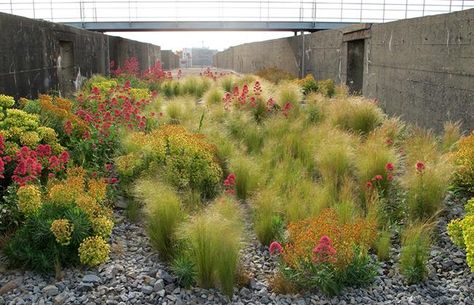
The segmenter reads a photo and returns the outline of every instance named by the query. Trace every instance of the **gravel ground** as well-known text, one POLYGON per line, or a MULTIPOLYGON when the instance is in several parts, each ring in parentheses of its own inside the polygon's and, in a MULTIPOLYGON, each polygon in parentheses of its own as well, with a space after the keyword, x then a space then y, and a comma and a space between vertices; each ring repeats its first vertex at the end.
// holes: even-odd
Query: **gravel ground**
MULTIPOLYGON (((245 245, 242 264, 246 272, 252 276, 249 287, 235 288, 234 297, 230 300, 215 290, 195 288, 187 290, 178 287, 173 277, 168 273, 151 248, 141 226, 130 222, 118 211, 116 216, 117 222, 112 238, 112 251, 110 261, 96 269, 86 269, 76 268, 64 270, 64 277, 59 282, 52 277, 46 277, 22 270, 7 270, 0 257, 0 305, 45 304, 164 304, 280 304, 284 305, 327 304, 474 304, 474 277, 465 262, 465 255, 451 243, 445 229, 448 220, 462 213, 462 204, 453 200, 448 200, 448 211, 440 219, 438 228, 440 233, 432 248, 429 265, 430 271, 429 278, 421 284, 409 286, 404 284, 394 261, 380 264, 379 275, 370 287, 363 289, 346 289, 339 297, 329 298, 317 293, 302 295, 278 295, 270 291, 268 280, 275 271, 276 264, 269 254, 266 248, 259 245, 254 235, 250 233, 250 239, 245 245)), ((398 249, 392 249, 395 259, 398 254, 398 249)))

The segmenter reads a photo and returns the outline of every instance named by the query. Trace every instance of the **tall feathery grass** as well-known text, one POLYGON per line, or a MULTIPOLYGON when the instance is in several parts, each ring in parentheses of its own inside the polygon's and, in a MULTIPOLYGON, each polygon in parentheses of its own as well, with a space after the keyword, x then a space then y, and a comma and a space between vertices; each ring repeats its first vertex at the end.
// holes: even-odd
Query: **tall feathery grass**
POLYGON ((354 97, 350 98, 340 98, 336 99, 331 106, 331 116, 334 125, 340 128, 365 135, 367 135, 382 123, 384 119, 384 115, 380 108, 373 102, 364 98, 357 98, 354 97))
POLYGON ((425 279, 428 274, 427 262, 429 258, 431 242, 432 224, 422 223, 414 223, 405 228, 402 234, 401 241, 400 266, 400 271, 401 273, 409 284, 415 284, 425 279))
POLYGON ((254 227, 258 240, 264 245, 268 245, 273 241, 277 240, 283 229, 283 222, 281 210, 282 206, 281 200, 277 193, 272 189, 268 188, 263 190, 256 196, 252 202, 253 217, 254 223, 254 227))
POLYGON ((180 228, 179 235, 183 242, 195 267, 196 272, 197 282, 203 288, 217 287, 221 288, 224 293, 230 297, 233 293, 233 288, 236 280, 239 255, 243 230, 240 222, 241 216, 237 204, 226 197, 216 199, 218 200, 203 213, 193 217, 180 228))
POLYGON ((251 158, 243 156, 236 156, 231 162, 230 171, 235 174, 235 189, 237 198, 241 200, 247 200, 258 186, 260 178, 259 168, 255 166, 254 162, 251 158))
POLYGON ((220 87, 214 86, 207 90, 204 95, 203 98, 204 103, 208 106, 213 105, 222 105, 223 101, 223 97, 225 92, 220 87))
POLYGON ((175 234, 179 225, 183 220, 184 214, 181 208, 181 202, 179 196, 172 188, 157 181, 149 179, 140 179, 135 184, 135 195, 145 203, 146 229, 152 245, 159 253, 161 257, 167 260, 171 259, 175 253, 176 249, 176 238, 175 234))
POLYGON ((461 133, 461 123, 459 122, 446 122, 443 127, 443 132, 441 140, 441 150, 444 152, 448 152, 453 151, 456 147, 456 145, 461 138, 462 134, 461 133))

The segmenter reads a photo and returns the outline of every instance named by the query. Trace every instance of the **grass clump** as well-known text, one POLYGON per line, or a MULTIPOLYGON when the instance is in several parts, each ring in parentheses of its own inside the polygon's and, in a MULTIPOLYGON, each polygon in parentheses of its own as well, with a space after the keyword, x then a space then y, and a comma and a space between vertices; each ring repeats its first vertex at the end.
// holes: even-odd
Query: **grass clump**
POLYGON ((171 188, 159 182, 149 179, 139 179, 135 185, 135 193, 138 198, 143 201, 145 205, 146 229, 152 245, 159 252, 160 256, 167 260, 172 258, 176 251, 176 230, 184 218, 184 214, 181 208, 181 202, 176 192, 171 188))
POLYGON ((382 123, 384 119, 384 115, 380 108, 372 101, 362 98, 340 98, 335 101, 331 108, 332 112, 333 122, 334 125, 346 130, 362 134, 363 135, 367 135, 382 123))
POLYGON ((402 235, 400 261, 400 271, 405 278, 408 284, 414 284, 420 282, 425 279, 428 274, 427 262, 429 258, 431 239, 431 235, 432 225, 421 223, 415 223, 405 229, 402 235))
POLYGON ((282 81, 285 81, 294 79, 295 77, 294 75, 290 73, 275 67, 270 67, 272 68, 265 68, 260 70, 256 72, 256 75, 269 81, 276 84, 282 81))
POLYGON ((240 222, 240 212, 236 204, 228 198, 223 197, 218 199, 210 208, 203 213, 195 216, 183 225, 179 232, 180 237, 188 250, 192 263, 195 267, 197 283, 203 288, 218 287, 229 297, 233 294, 233 289, 237 276, 239 253, 241 247, 242 229, 240 222))
POLYGON ((258 170, 255 166, 252 159, 243 156, 239 156, 231 161, 230 171, 235 174, 235 189, 237 198, 244 201, 248 199, 253 191, 257 188, 259 181, 259 175, 258 170))
POLYGON ((273 241, 278 239, 283 230, 284 223, 280 211, 281 207, 281 203, 279 198, 273 189, 266 189, 258 194, 258 196, 253 200, 252 207, 254 215, 254 227, 258 240, 264 245, 268 245, 273 241))
POLYGON ((221 88, 214 86, 207 90, 203 97, 203 99, 204 103, 208 106, 213 105, 221 105, 223 101, 224 92, 221 88))
POLYGON ((377 240, 375 244, 375 247, 378 259, 381 261, 387 261, 390 257, 390 250, 392 245, 391 242, 391 232, 386 230, 380 232, 377 240))

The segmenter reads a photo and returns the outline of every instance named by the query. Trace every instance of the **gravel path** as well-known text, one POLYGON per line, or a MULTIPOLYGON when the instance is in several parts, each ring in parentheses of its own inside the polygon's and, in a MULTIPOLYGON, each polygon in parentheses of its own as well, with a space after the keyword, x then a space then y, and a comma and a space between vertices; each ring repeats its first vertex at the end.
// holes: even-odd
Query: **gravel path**
MULTIPOLYGON (((0 257, 0 305, 45 304, 161 304, 165 305, 178 304, 280 304, 284 305, 327 304, 474 304, 474 277, 465 263, 465 255, 451 243, 445 229, 448 219, 459 216, 462 212, 462 204, 452 200, 448 207, 449 212, 442 216, 439 222, 440 236, 432 248, 429 267, 431 271, 428 279, 421 284, 409 286, 404 284, 394 261, 380 264, 379 275, 373 285, 364 289, 347 289, 338 297, 328 298, 318 293, 303 295, 277 295, 269 290, 268 279, 275 271, 276 263, 269 255, 267 249, 259 244, 248 223, 245 225, 249 235, 244 247, 242 265, 245 271, 252 276, 249 287, 235 289, 234 297, 230 300, 215 290, 195 288, 188 290, 177 287, 174 278, 168 273, 151 248, 141 226, 130 222, 118 212, 116 216, 117 222, 112 238, 112 251, 110 261, 96 269, 84 269, 78 268, 65 270, 63 279, 58 281, 51 277, 44 277, 24 270, 6 270, 0 257)), ((396 249, 392 249, 395 259, 398 253, 396 249)))

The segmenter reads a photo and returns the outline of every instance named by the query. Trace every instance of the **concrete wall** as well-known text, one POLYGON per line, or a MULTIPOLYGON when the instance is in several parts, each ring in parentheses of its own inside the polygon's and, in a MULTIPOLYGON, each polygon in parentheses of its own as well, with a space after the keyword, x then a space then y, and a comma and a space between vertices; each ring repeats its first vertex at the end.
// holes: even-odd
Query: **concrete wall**
POLYGON ((127 57, 134 56, 138 57, 142 68, 146 68, 160 58, 159 47, 134 41, 113 37, 98 33, 87 31, 49 22, 29 19, 0 12, 0 93, 20 97, 34 98, 40 93, 55 91, 67 96, 73 93, 76 87, 83 79, 95 74, 108 74, 110 58, 120 63, 127 57))
POLYGON ((364 53, 361 57, 363 68, 362 94, 370 98, 378 98, 387 114, 401 116, 405 120, 439 131, 446 120, 460 120, 465 130, 474 130, 474 9, 454 13, 404 20, 382 24, 363 24, 337 30, 322 31, 304 36, 304 49, 302 36, 260 42, 236 46, 217 54, 213 60, 217 67, 245 73, 253 72, 265 67, 277 67, 295 74, 302 73, 311 73, 318 79, 331 78, 337 82, 351 86, 354 76, 350 74, 355 70, 352 61, 348 61, 348 55, 353 53, 349 48, 357 44, 350 42, 363 41, 364 53), (277 52, 268 51, 262 47, 276 46, 277 52), (303 67, 301 54, 305 54, 303 67))
POLYGON ((170 50, 162 50, 161 53, 161 60, 163 69, 167 70, 171 70, 179 68, 179 55, 170 50))
POLYGON ((229 69, 244 73, 251 73, 266 68, 277 67, 295 75, 299 74, 299 67, 297 51, 295 48, 298 42, 295 36, 287 38, 251 43, 241 45, 230 48, 222 52, 217 53, 214 57, 214 65, 220 68, 229 69))

